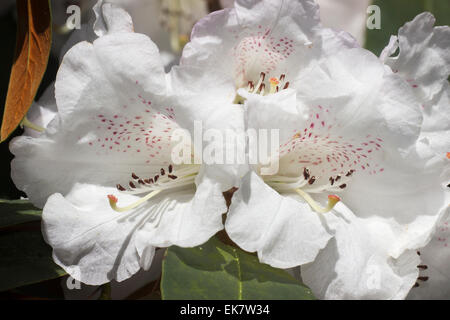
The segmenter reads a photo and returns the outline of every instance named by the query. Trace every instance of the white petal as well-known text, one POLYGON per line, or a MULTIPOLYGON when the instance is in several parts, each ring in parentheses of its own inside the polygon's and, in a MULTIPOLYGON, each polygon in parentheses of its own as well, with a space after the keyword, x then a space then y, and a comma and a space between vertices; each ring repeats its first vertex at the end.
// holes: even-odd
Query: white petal
POLYGON ((93 186, 78 186, 73 193, 73 200, 77 205, 70 203, 60 194, 54 194, 48 200, 43 211, 43 233, 46 240, 53 248, 53 257, 56 263, 66 270, 73 278, 87 284, 99 285, 113 280, 122 281, 130 277, 140 269, 140 258, 135 246, 135 231, 142 222, 142 217, 131 218, 119 214, 111 209, 108 202, 104 197, 103 190, 93 186), (97 201, 103 197, 104 201, 97 201))
POLYGON ((141 268, 149 269, 153 260, 154 246, 163 247, 174 245, 189 247, 197 246, 205 242, 218 231, 222 229, 222 216, 227 209, 220 184, 200 173, 196 192, 193 188, 164 191, 137 208, 123 213, 119 213, 110 208, 107 197, 108 193, 114 195, 119 199, 118 206, 124 206, 135 202, 138 197, 118 192, 117 189, 77 184, 66 198, 59 194, 51 195, 44 208, 43 231, 48 243, 54 248, 54 260, 76 279, 88 284, 100 284, 112 279, 124 280, 141 268))
POLYGON ((317 2, 320 7, 320 14, 321 20, 324 26, 346 31, 353 35, 357 39, 359 44, 363 46, 365 38, 367 13, 366 12, 371 0, 346 0, 342 1, 328 0, 317 0, 317 2))
POLYGON ((384 63, 385 63, 387 59, 393 55, 397 50, 399 46, 398 43, 398 37, 396 36, 391 36, 389 42, 389 44, 385 47, 380 55, 380 60, 384 63))
POLYGON ((110 3, 106 3, 105 4, 103 0, 99 0, 93 8, 96 18, 96 20, 93 25, 95 34, 100 37, 108 34, 120 32, 133 32, 133 25, 132 20, 130 16, 126 11, 119 7, 115 5, 110 3))
MULTIPOLYGON (((242 169, 237 161, 239 154, 245 153, 245 145, 244 132, 245 128, 244 115, 244 110, 241 105, 237 105, 233 103, 236 93, 233 81, 228 77, 224 77, 222 73, 206 72, 202 68, 188 66, 173 67, 169 75, 171 90, 170 100, 173 111, 177 116, 177 124, 189 131, 194 140, 200 134, 204 136, 209 132, 220 134, 221 141, 217 141, 217 147, 222 149, 224 156, 219 163, 215 161, 214 171, 217 177, 216 181, 222 181, 224 192, 237 184, 239 173, 242 169), (234 155, 232 161, 228 161, 226 155, 234 155)), ((202 145, 202 155, 206 156, 204 151, 208 145, 212 145, 215 141, 208 142, 204 141, 202 145)), ((207 163, 207 158, 202 161, 207 163)))
MULTIPOLYGON (((29 121, 38 126, 42 128, 46 128, 51 121, 53 120, 57 113, 57 109, 55 97, 54 92, 54 83, 52 83, 44 92, 38 101, 34 102, 27 113, 27 117, 29 121)), ((24 130, 24 134, 28 136, 34 137, 38 137, 41 133, 31 128, 25 127, 24 130)))
POLYGON ((302 279, 312 290, 316 297, 323 299, 403 299, 414 284, 418 275, 417 267, 419 258, 415 251, 407 251, 396 259, 389 254, 391 243, 395 238, 394 234, 382 219, 377 218, 363 219, 357 218, 343 205, 339 203, 332 212, 326 215, 326 220, 330 227, 335 233, 334 239, 330 241, 325 249, 321 251, 314 262, 302 267, 302 279))
MULTIPOLYGON (((130 278, 122 282, 118 282, 114 280, 110 282, 111 288, 111 300, 117 300, 130 299, 130 297, 140 289, 150 285, 161 276, 162 262, 165 251, 161 249, 156 251, 152 267, 149 271, 140 270, 130 278)), ((97 300, 100 296, 102 289, 98 286, 93 286, 82 284, 80 289, 71 287, 74 285, 74 280, 63 277, 61 280, 61 286, 63 290, 65 300, 97 300), (72 285, 69 288, 68 283, 72 285)))
POLYGON ((408 295, 408 299, 450 299, 450 211, 448 208, 446 212, 436 229, 435 233, 429 244, 420 250, 421 265, 424 265, 428 268, 420 271, 420 276, 429 278, 425 281, 418 280, 417 282, 419 286, 412 289, 408 295))
POLYGON ((257 251, 260 261, 278 268, 289 268, 313 261, 320 249, 324 247, 331 237, 323 223, 320 215, 312 211, 307 203, 301 202, 298 198, 280 195, 268 186, 253 171, 245 176, 239 189, 235 193, 227 217, 225 228, 230 238, 246 251, 253 252, 257 251))
POLYGON ((429 152, 428 159, 415 153, 424 153, 413 150, 408 155, 392 152, 386 153, 383 164, 383 172, 375 174, 365 171, 355 175, 353 179, 348 183, 348 187, 342 192, 341 197, 347 206, 359 217, 369 218, 374 217, 384 218, 395 233, 397 241, 391 244, 390 254, 395 257, 399 257, 404 250, 420 248, 428 242, 435 225, 450 201, 450 192, 444 189, 450 179, 449 170, 445 170, 447 163, 446 159, 442 159, 438 162, 432 160, 433 154, 429 152))
POLYGON ((310 50, 304 44, 315 40, 317 29, 319 25, 318 8, 313 1, 289 1, 277 2, 265 0, 263 1, 236 1, 234 8, 214 12, 198 22, 193 29, 191 41, 185 48, 182 55, 181 64, 196 66, 211 70, 208 72, 219 72, 227 75, 235 80, 237 87, 241 87, 251 80, 258 81, 260 71, 266 72, 269 77, 274 76, 278 77, 288 69, 288 61, 296 61, 303 65, 308 63, 309 57, 305 58, 310 50))
POLYGON ((450 84, 445 79, 443 88, 431 101, 427 101, 422 105, 424 117, 424 122, 422 126, 421 138, 427 140, 431 148, 436 152, 437 156, 441 158, 446 156, 446 154, 450 148, 450 84))
POLYGON ((164 68, 156 45, 145 35, 130 33, 118 33, 99 38, 92 44, 85 42, 80 43, 75 46, 67 53, 57 74, 56 86, 56 98, 59 112, 63 117, 72 112, 88 109, 97 111, 116 109, 133 102, 132 98, 139 101, 139 95, 146 99, 145 93, 162 95, 166 94, 164 68), (122 48, 128 48, 125 52, 122 48))
POLYGON ((440 27, 433 27, 435 20, 432 14, 426 12, 419 15, 412 21, 405 24, 399 31, 399 44, 400 52, 398 56, 386 59, 386 63, 397 73, 407 80, 424 99, 429 100, 442 89, 444 82, 448 77, 450 72, 450 29, 448 26, 440 27))
POLYGON ((149 205, 153 202, 157 202, 163 199, 159 205, 162 213, 155 212, 154 222, 143 225, 137 232, 137 249, 140 254, 147 245, 151 244, 157 247, 167 247, 173 245, 184 247, 193 247, 204 243, 219 230, 223 229, 222 216, 227 210, 220 183, 211 178, 206 174, 200 173, 198 178, 197 187, 194 194, 193 190, 189 189, 185 191, 172 192, 158 196, 149 201, 149 205))

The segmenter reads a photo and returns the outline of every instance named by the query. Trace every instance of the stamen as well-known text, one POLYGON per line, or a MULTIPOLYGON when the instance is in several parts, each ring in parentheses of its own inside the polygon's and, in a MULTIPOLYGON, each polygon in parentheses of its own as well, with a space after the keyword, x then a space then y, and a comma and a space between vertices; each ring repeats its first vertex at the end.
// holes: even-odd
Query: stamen
POLYGON ((248 84, 247 91, 252 92, 254 89, 254 85, 252 81, 248 81, 248 84))
POLYGON ((116 186, 119 191, 126 191, 126 189, 122 186, 119 184, 116 185, 116 186))
POLYGON ((277 89, 280 82, 277 78, 273 77, 269 79, 270 83, 271 86, 270 89, 270 94, 272 94, 278 91, 277 90, 277 89))
POLYGON ((256 86, 255 85, 256 90, 260 91, 261 85, 263 84, 265 77, 265 73, 263 72, 260 73, 260 78, 256 86))
POLYGON ((426 281, 430 278, 427 276, 422 276, 417 278, 419 279, 418 280, 422 281, 426 281))
POLYGON ((20 124, 21 128, 26 127, 27 127, 34 130, 38 132, 44 132, 45 130, 45 129, 29 121, 26 116, 25 116, 20 124))
POLYGON ((165 175, 165 171, 162 167, 160 170, 161 176, 164 176, 165 175))
POLYGON ((171 165, 169 165, 168 169, 169 173, 172 173, 173 169, 173 166, 171 165))
POLYGON ((130 180, 129 185, 130 187, 134 189, 136 188, 135 184, 131 181, 130 180))
POLYGON ((259 87, 257 93, 263 95, 264 95, 265 89, 265 85, 263 82, 259 87))
POLYGON ((163 190, 156 190, 149 193, 149 194, 128 206, 124 207, 121 208, 117 206, 118 198, 113 195, 108 195, 109 202, 112 209, 118 212, 125 212, 133 209, 160 193, 163 190))
POLYGON ((309 204, 314 211, 321 213, 326 213, 332 210, 336 204, 340 201, 339 197, 335 195, 329 195, 328 197, 328 201, 327 205, 324 209, 316 203, 311 197, 309 194, 300 189, 296 189, 295 191, 309 204))
POLYGON ((428 266, 426 265, 419 265, 416 267, 422 270, 427 270, 428 268, 428 266))
POLYGON ((131 173, 133 174, 131 175, 134 180, 139 180, 139 178, 135 173, 131 173))
POLYGON ((288 82, 286 82, 285 87, 284 85, 283 89, 287 89, 288 88, 290 83, 288 82))
POLYGON ((303 173, 304 179, 307 180, 310 178, 310 174, 309 169, 305 168, 304 167, 303 173))
POLYGON ((275 86, 279 84, 279 80, 275 77, 271 77, 269 81, 270 81, 271 85, 274 85, 275 86))
POLYGON ((348 174, 347 172, 346 177, 349 177, 356 171, 352 169, 353 170, 348 171, 348 174))
POLYGON ((315 176, 313 176, 308 180, 308 184, 310 185, 314 184, 314 183, 316 180, 315 176))
POLYGON ((265 78, 265 73, 263 72, 261 72, 260 75, 261 82, 264 82, 265 78))
POLYGON ((169 178, 173 180, 177 179, 177 176, 169 174, 168 177, 169 178))

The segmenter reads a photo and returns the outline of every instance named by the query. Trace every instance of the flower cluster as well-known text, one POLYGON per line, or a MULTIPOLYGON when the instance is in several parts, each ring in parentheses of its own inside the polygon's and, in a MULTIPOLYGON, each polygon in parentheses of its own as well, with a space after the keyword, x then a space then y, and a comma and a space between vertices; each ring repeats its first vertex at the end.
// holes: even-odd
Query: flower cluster
MULTIPOLYGON (((102 0, 96 6, 95 41, 77 43, 65 55, 57 75, 52 111, 34 108, 29 118, 46 129, 41 133, 29 131, 11 142, 13 180, 35 205, 43 208, 43 235, 52 248, 54 261, 85 284, 99 285, 113 280, 123 281, 142 269, 150 268, 156 247, 192 247, 202 244, 219 231, 224 230, 235 244, 249 252, 256 252, 261 262, 283 269, 301 266, 301 278, 317 297, 328 299, 402 299, 431 283, 418 251, 430 252, 426 257, 437 271, 436 248, 421 249, 436 242, 448 257, 447 234, 450 170, 446 151, 450 150, 449 87, 447 79, 450 73, 450 27, 434 27, 434 18, 428 13, 421 14, 402 28, 379 57, 362 48, 349 34, 323 27, 319 18, 319 7, 311 0, 237 0, 232 7, 211 13, 196 24, 182 53, 180 63, 167 72, 159 50, 151 39, 134 31, 130 15, 120 7, 102 0), (248 129, 278 131, 280 140, 276 148, 278 172, 266 174, 262 163, 196 163, 174 164, 171 156, 177 146, 174 133, 183 130, 195 137, 194 121, 201 121, 203 128, 245 135, 248 129), (235 191, 228 207, 223 192, 235 191), (75 275, 72 271, 75 266, 81 271, 75 275)), ((224 144, 225 151, 241 147, 237 139, 224 144)), ((210 139, 203 150, 193 149, 192 157, 213 146, 210 139)))

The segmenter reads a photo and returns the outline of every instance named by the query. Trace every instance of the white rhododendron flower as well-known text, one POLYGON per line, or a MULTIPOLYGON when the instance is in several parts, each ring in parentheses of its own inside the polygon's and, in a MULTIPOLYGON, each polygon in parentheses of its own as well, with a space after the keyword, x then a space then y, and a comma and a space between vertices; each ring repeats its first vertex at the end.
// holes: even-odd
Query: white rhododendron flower
POLYGON ((210 14, 194 27, 191 42, 185 47, 181 61, 181 69, 201 70, 211 78, 221 78, 223 83, 234 82, 236 89, 235 103, 241 103, 246 111, 247 128, 264 129, 278 129, 281 141, 279 171, 271 176, 262 174, 262 166, 254 166, 244 178, 233 198, 226 222, 226 230, 232 240, 245 250, 258 252, 259 260, 281 269, 306 264, 302 269, 302 278, 319 298, 404 298, 417 280, 419 259, 415 249, 424 246, 430 238, 435 225, 448 203, 449 197, 442 186, 450 178, 442 173, 447 159, 435 159, 429 145, 419 140, 423 120, 421 105, 412 88, 400 76, 384 66, 373 54, 361 48, 348 34, 324 28, 320 25, 318 7, 313 1, 261 1, 244 0, 235 2, 234 8, 210 14))
MULTIPOLYGON (((16 185, 27 194, 32 203, 43 208, 43 231, 45 239, 53 248, 53 259, 72 276, 86 284, 97 285, 113 280, 124 281, 142 268, 149 269, 156 247, 177 246, 195 246, 203 243, 223 227, 222 215, 227 209, 222 193, 231 187, 230 170, 222 171, 211 166, 196 164, 172 164, 171 153, 177 142, 172 139, 172 133, 181 128, 191 130, 193 120, 202 120, 205 129, 212 127, 225 129, 227 118, 237 131, 243 124, 241 108, 216 108, 211 99, 216 95, 213 82, 210 86, 200 87, 194 83, 183 84, 183 72, 166 75, 157 47, 147 36, 132 32, 131 18, 122 10, 108 3, 101 7, 106 33, 92 43, 82 42, 73 47, 65 56, 58 72, 55 87, 57 115, 37 138, 25 136, 14 139, 10 147, 15 157, 12 163, 12 176, 16 185), (203 96, 203 102, 198 103, 193 97, 203 96)), ((215 101, 224 106, 220 98, 215 101)))
MULTIPOLYGON (((356 38, 359 44, 363 46, 365 39, 367 13, 367 9, 371 2, 371 0, 318 0, 316 1, 320 8, 320 18, 324 26, 336 29, 346 31, 356 38)), ((232 7, 234 4, 234 0, 221 0, 221 4, 223 8, 232 7)))
MULTIPOLYGON (((421 132, 421 140, 425 143, 430 145, 436 153, 437 158, 448 158, 450 135, 450 87, 447 79, 450 73, 450 30, 449 26, 433 27, 436 21, 430 13, 422 13, 399 30, 399 36, 391 36, 391 41, 381 55, 381 59, 387 64, 409 84, 420 101, 424 119, 421 132), (398 49, 399 53, 392 57, 398 49)), ((449 235, 450 213, 448 210, 437 227, 434 236, 428 245, 418 251, 421 261, 419 267, 420 275, 408 298, 415 299, 445 299, 450 297, 450 252, 449 235)))
MULTIPOLYGON (((93 40, 92 24, 94 23, 94 17, 101 17, 100 8, 102 4, 111 3, 124 9, 132 17, 135 32, 145 34, 150 37, 159 48, 163 62, 167 68, 177 64, 183 46, 188 42, 191 30, 196 21, 208 14, 208 9, 207 0, 97 0, 82 0, 80 3, 83 8, 89 7, 94 9, 94 15, 90 18, 88 23, 84 24, 80 30, 74 30, 67 45, 63 49, 63 53, 79 41, 88 40, 93 40)), ((95 32, 98 35, 102 35, 104 26, 101 19, 96 19, 95 32)))

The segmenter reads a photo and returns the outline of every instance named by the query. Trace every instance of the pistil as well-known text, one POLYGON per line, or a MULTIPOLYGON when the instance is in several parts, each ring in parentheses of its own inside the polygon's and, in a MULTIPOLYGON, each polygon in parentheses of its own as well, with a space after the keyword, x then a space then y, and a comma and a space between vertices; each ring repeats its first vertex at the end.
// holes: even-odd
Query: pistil
POLYGON ((314 199, 312 199, 310 195, 302 190, 303 189, 296 189, 295 191, 310 205, 313 210, 319 213, 326 213, 332 210, 336 204, 340 201, 339 197, 335 195, 329 195, 328 198, 328 202, 326 207, 324 208, 319 205, 314 199))
POLYGON ((133 203, 125 207, 119 207, 117 206, 118 198, 113 195, 108 195, 109 202, 112 209, 118 212, 125 212, 133 209, 137 207, 143 203, 149 200, 153 197, 160 193, 163 190, 156 190, 151 192, 144 197, 133 203))

